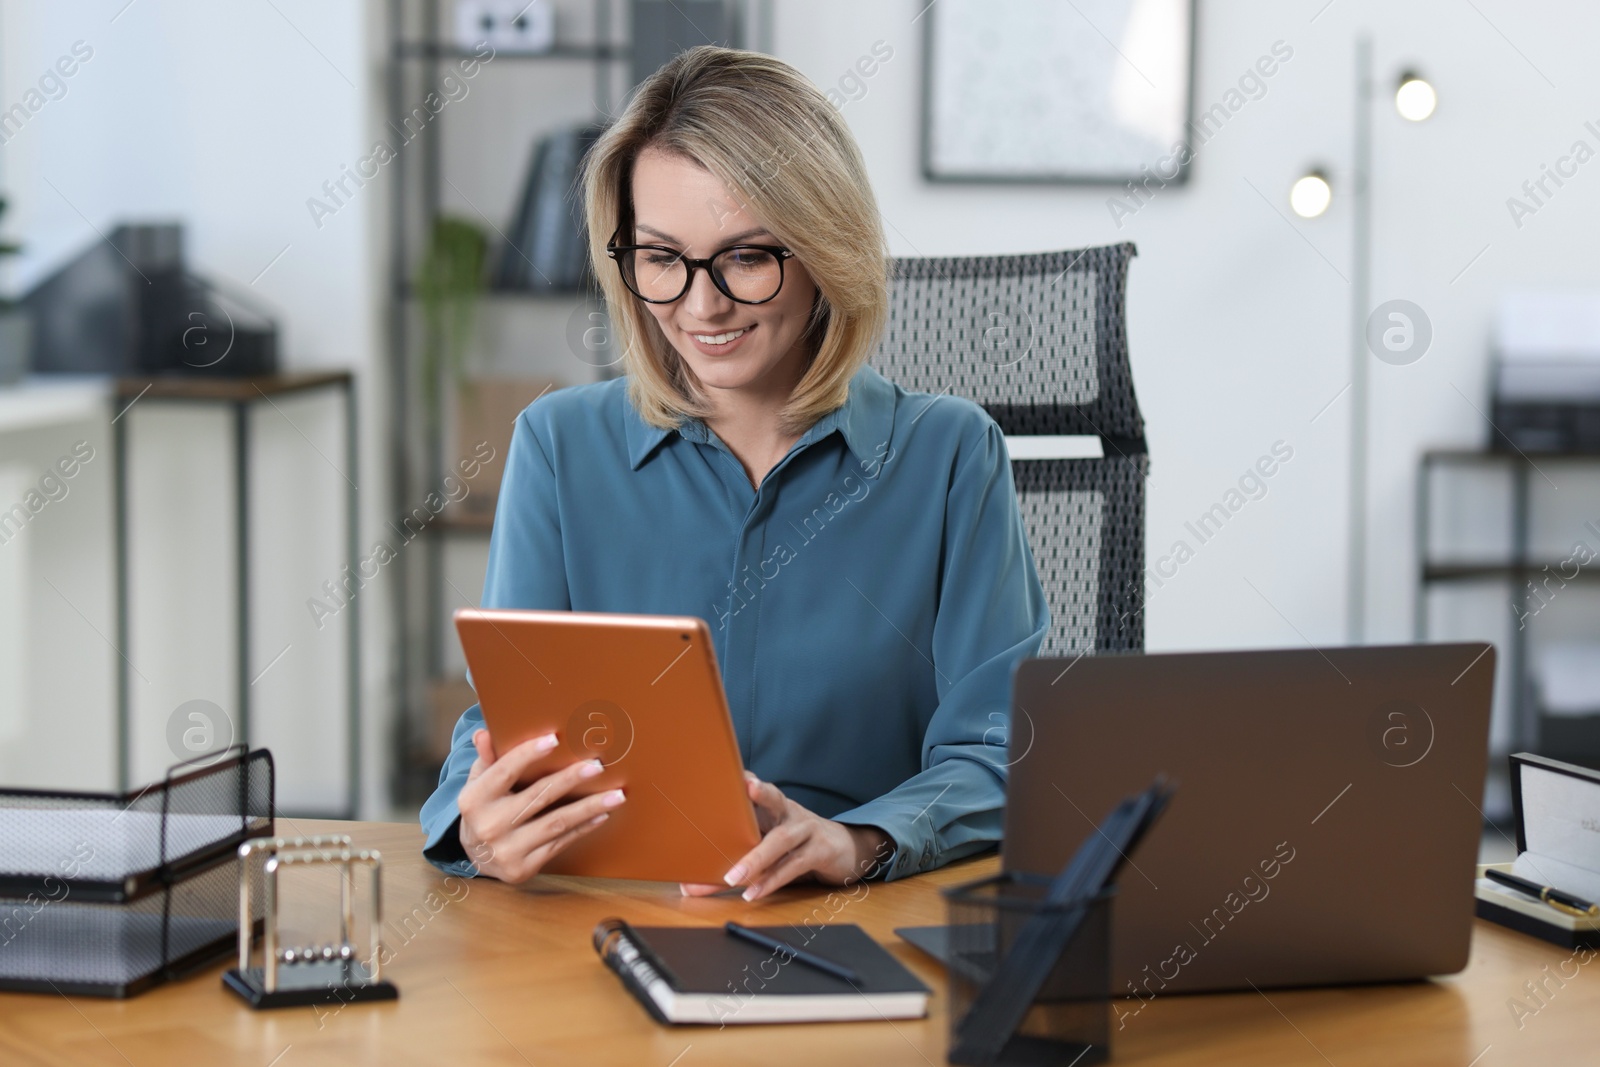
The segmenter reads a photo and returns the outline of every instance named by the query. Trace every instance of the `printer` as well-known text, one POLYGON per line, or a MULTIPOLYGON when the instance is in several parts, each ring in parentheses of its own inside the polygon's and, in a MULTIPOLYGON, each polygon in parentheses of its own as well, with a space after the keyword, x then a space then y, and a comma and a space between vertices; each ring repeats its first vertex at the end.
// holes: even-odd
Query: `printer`
POLYGON ((105 240, 98 240, 41 281, 22 298, 33 319, 32 369, 38 373, 83 373, 125 376, 190 375, 233 377, 267 375, 277 371, 277 330, 274 321, 249 299, 189 271, 184 261, 181 225, 175 223, 117 225, 105 240))
POLYGON ((1600 453, 1600 292, 1573 292, 1518 293, 1502 299, 1495 326, 1492 399, 1493 449, 1529 453, 1600 453))

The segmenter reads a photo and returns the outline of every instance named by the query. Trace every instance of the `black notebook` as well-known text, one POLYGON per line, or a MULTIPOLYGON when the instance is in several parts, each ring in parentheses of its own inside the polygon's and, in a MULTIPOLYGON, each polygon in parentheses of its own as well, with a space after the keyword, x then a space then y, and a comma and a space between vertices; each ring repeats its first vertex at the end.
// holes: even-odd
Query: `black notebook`
POLYGON ((603 960, 658 1022, 716 1024, 915 1018, 926 1015, 929 989, 856 924, 835 924, 817 928, 785 926, 756 927, 758 931, 853 970, 861 980, 856 983, 822 972, 779 951, 766 949, 729 935, 722 927, 632 927, 618 919, 605 919, 595 928, 593 941, 603 960))

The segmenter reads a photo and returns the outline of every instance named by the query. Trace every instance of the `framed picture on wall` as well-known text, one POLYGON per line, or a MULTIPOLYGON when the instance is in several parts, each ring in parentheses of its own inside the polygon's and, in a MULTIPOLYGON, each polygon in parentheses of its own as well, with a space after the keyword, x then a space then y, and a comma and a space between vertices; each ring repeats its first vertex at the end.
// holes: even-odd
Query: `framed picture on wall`
POLYGON ((1187 178, 1193 55, 1194 0, 940 0, 924 10, 922 157, 924 174, 929 180, 1053 182, 1121 184, 1155 174, 1163 184, 1187 178))

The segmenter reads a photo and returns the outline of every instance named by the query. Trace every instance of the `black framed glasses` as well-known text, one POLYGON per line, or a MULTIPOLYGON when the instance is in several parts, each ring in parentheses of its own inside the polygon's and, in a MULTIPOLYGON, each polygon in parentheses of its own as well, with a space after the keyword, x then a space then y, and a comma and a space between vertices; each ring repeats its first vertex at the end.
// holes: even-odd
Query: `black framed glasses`
POLYGON ((661 245, 617 245, 615 232, 607 243, 606 252, 617 264, 623 281, 631 292, 645 302, 661 304, 675 302, 689 290, 696 269, 705 269, 718 290, 734 301, 746 304, 762 304, 776 297, 784 281, 784 261, 794 256, 793 252, 781 246, 754 244, 738 244, 727 246, 708 258, 692 258, 675 249, 661 245))

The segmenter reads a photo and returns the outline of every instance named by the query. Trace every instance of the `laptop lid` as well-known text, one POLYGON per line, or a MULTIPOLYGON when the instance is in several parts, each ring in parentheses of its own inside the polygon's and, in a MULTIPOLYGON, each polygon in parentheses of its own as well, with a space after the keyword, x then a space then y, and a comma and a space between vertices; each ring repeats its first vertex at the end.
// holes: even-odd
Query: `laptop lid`
POLYGON ((1159 993, 1395 980, 1459 971, 1468 961, 1495 658, 1492 645, 1465 644, 1025 659, 1014 673, 1010 777, 1002 854, 1005 869, 1055 873, 1119 800, 1164 773, 1178 785, 1173 802, 1123 870, 1113 913, 1112 992, 1151 997, 1159 993))

